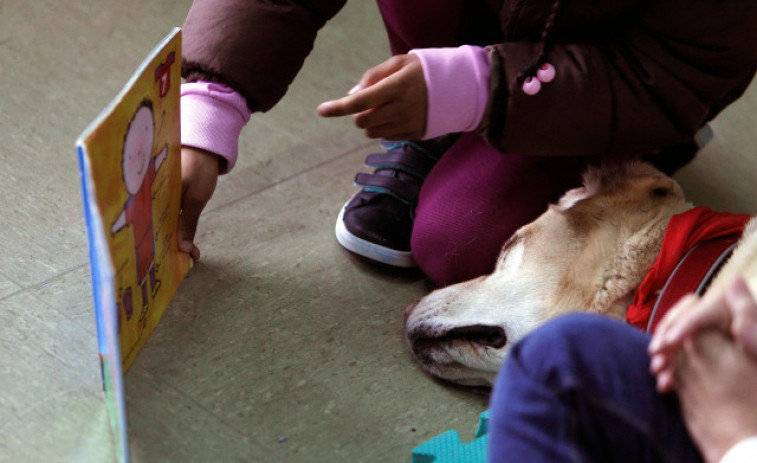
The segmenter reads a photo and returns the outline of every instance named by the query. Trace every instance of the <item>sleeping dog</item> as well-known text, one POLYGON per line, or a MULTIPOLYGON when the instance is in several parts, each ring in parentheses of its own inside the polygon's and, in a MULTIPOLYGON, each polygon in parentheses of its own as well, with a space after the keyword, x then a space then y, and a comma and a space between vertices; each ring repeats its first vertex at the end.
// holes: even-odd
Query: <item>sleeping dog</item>
POLYGON ((423 370, 435 377, 465 386, 490 386, 511 345, 535 327, 560 314, 577 311, 596 313, 627 320, 643 329, 651 330, 676 298, 687 292, 702 292, 708 287, 724 285, 737 275, 745 276, 753 291, 757 295, 757 219, 748 223, 750 216, 716 213, 705 208, 695 208, 686 201, 681 188, 675 181, 650 165, 641 162, 593 168, 584 175, 584 186, 569 191, 535 221, 519 229, 504 245, 492 274, 434 291, 405 310, 407 340, 416 359, 423 370), (708 260, 704 271, 690 269, 684 261, 708 260), (666 308, 660 305, 664 299, 671 300, 666 308), (695 257, 707 253, 711 258, 695 257))

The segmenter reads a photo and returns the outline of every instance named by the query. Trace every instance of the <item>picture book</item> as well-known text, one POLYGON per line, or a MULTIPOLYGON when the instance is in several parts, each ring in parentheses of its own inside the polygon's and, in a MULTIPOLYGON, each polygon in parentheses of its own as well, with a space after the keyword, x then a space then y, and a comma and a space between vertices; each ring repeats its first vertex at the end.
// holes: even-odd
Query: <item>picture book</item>
POLYGON ((106 398, 119 461, 128 462, 125 403, 123 376, 155 328, 191 265, 189 256, 178 251, 177 227, 181 201, 180 132, 179 96, 180 82, 181 32, 177 27, 154 48, 118 95, 81 135, 76 142, 88 239, 98 344, 106 398))

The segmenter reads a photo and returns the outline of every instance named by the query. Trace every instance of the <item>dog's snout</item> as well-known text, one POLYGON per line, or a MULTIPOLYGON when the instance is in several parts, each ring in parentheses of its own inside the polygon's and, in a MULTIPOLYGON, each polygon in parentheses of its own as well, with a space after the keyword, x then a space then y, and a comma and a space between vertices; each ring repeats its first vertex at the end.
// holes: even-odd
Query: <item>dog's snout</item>
POLYGON ((484 325, 470 325, 453 328, 442 332, 435 332, 423 327, 419 327, 407 333, 407 338, 416 353, 441 344, 457 341, 468 341, 485 347, 489 347, 497 349, 504 347, 507 342, 507 337, 504 329, 498 326, 484 325))
POLYGON ((425 323, 418 323, 406 331, 406 338, 414 357, 423 370, 433 376, 466 386, 483 385, 491 386, 504 353, 501 349, 507 345, 507 337, 503 327, 484 325, 480 324, 456 327, 435 326, 425 323))
POLYGON ((447 333, 446 337, 453 339, 460 339, 469 341, 483 346, 495 348, 500 348, 505 346, 507 342, 507 337, 504 329, 498 326, 482 325, 471 325, 454 328, 447 333))

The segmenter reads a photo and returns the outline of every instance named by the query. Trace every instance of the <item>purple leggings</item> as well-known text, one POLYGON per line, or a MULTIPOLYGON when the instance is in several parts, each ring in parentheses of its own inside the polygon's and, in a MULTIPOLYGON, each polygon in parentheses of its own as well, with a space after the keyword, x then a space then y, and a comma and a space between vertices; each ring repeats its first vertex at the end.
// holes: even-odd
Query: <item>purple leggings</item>
MULTIPOLYGON (((592 157, 544 157, 500 153, 476 133, 466 133, 446 152, 425 181, 421 189, 411 241, 413 256, 422 271, 437 285, 443 286, 491 273, 502 245, 514 231, 537 217, 567 189, 580 185, 581 175, 592 157)), ((453 0, 415 1, 397 0, 377 0, 387 31, 392 51, 396 54, 406 53, 411 48, 456 46, 464 44, 485 44, 500 40, 497 18, 473 1, 453 0)))

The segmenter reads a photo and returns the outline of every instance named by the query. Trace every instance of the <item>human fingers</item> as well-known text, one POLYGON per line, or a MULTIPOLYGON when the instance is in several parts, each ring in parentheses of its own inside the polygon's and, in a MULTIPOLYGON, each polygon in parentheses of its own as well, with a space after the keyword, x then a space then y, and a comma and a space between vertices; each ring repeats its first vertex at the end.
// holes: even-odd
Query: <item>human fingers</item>
POLYGON ((353 93, 347 96, 338 99, 325 102, 320 104, 317 109, 318 114, 323 117, 337 117, 364 112, 380 106, 390 101, 392 95, 387 93, 385 86, 380 86, 376 85, 353 93))
POLYGON ((408 132, 402 124, 387 124, 385 125, 364 130, 365 137, 379 139, 384 139, 388 141, 401 141, 414 139, 418 139, 422 137, 422 132, 416 131, 408 132))
POLYGON ((667 313, 658 325, 653 335, 648 347, 649 355, 660 354, 669 347, 666 341, 668 334, 676 325, 685 313, 690 313, 693 305, 694 307, 699 301, 699 297, 693 294, 688 294, 679 300, 667 313))
POLYGON ((691 369, 692 353, 694 352, 696 340, 688 336, 673 350, 652 355, 650 367, 655 377, 657 392, 663 394, 672 392, 678 388, 685 379, 686 375, 691 369), (664 362, 660 361, 664 358, 664 362))
POLYGON ((678 390, 689 385, 690 379, 694 374, 702 369, 703 361, 701 354, 703 341, 708 342, 715 332, 707 331, 696 337, 687 337, 681 342, 680 347, 676 352, 675 357, 670 364, 658 377, 657 387, 659 391, 665 391, 678 390))
POLYGON ((347 96, 320 104, 317 109, 318 114, 323 117, 338 117, 351 114, 357 114, 399 99, 403 96, 418 91, 418 72, 425 91, 425 84, 419 59, 413 55, 399 55, 367 71, 358 85, 351 89, 347 96))
POLYGON ((741 278, 737 278, 728 287, 725 294, 726 300, 731 310, 733 320, 731 326, 731 333, 735 339, 739 340, 746 353, 757 360, 757 303, 745 280, 741 278))
POLYGON ((403 101, 392 103, 355 115, 355 125, 364 130, 367 137, 376 138, 397 139, 401 140, 422 138, 425 130, 425 108, 421 109, 407 104, 403 101), (402 136, 407 138, 397 138, 402 136))
POLYGON ((660 371, 660 373, 655 376, 656 386, 656 390, 661 394, 665 394, 674 391, 674 370, 671 368, 660 371))
POLYGON ((200 257, 200 250, 194 243, 194 237, 198 224, 201 211, 192 201, 183 201, 182 211, 179 218, 179 250, 185 253, 188 253, 193 260, 197 261, 200 257))
POLYGON ((193 243, 200 216, 205 206, 213 194, 217 182, 219 163, 218 156, 209 152, 193 148, 182 147, 182 199, 178 230, 180 251, 188 253, 195 261, 200 258, 199 248, 193 243))
POLYGON ((757 396, 753 393, 757 380, 757 363, 742 351, 728 334, 717 330, 707 330, 698 334, 696 338, 687 338, 676 361, 675 388, 685 424, 692 438, 708 462, 720 461, 724 453, 736 443, 757 433, 757 421, 753 418, 757 412, 757 396))
POLYGON ((664 370, 670 368, 671 363, 673 356, 669 355, 669 352, 661 353, 650 354, 650 364, 649 371, 654 375, 658 375, 664 370))
POLYGON ((359 82, 354 88, 350 90, 350 94, 357 92, 373 85, 393 74, 397 72, 408 64, 409 60, 415 58, 408 55, 396 55, 382 63, 369 69, 364 73, 359 82))
POLYGON ((725 333, 729 328, 731 316, 726 303, 723 288, 715 288, 708 292, 700 299, 687 298, 676 306, 670 320, 666 316, 662 323, 662 330, 658 329, 654 336, 650 346, 651 353, 677 348, 684 338, 691 336, 703 329, 715 329, 725 333))
POLYGON ((719 294, 714 293, 708 297, 701 299, 693 294, 685 296, 668 313, 657 328, 648 348, 650 356, 650 371, 656 378, 657 392, 664 393, 670 392, 675 387, 675 367, 674 362, 678 355, 684 341, 698 331, 699 325, 704 326, 709 324, 708 317, 713 307, 722 305, 719 294), (703 310, 703 314, 698 313, 703 310))

